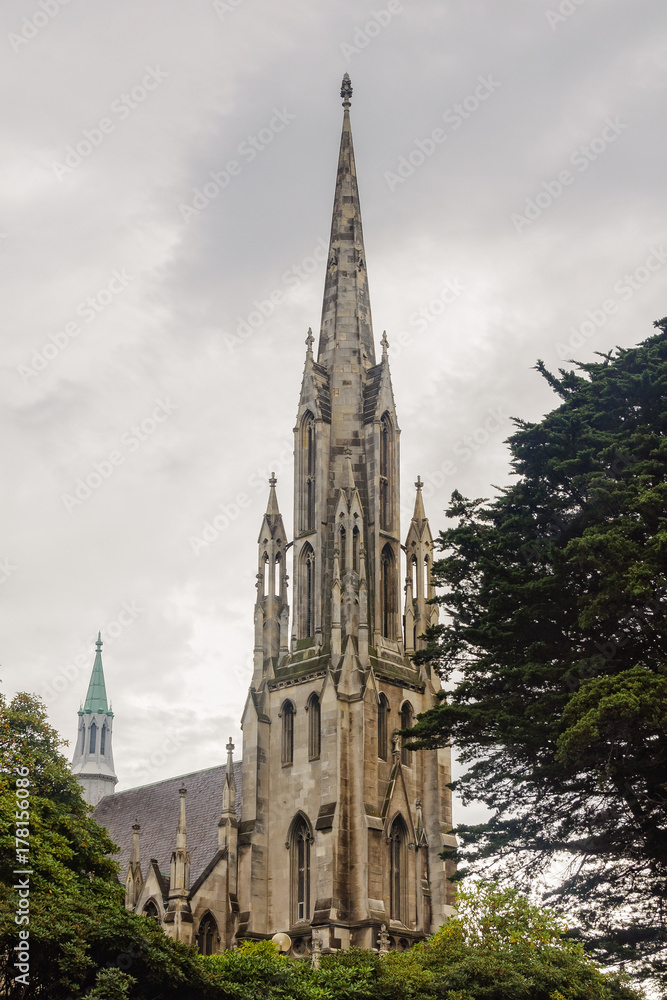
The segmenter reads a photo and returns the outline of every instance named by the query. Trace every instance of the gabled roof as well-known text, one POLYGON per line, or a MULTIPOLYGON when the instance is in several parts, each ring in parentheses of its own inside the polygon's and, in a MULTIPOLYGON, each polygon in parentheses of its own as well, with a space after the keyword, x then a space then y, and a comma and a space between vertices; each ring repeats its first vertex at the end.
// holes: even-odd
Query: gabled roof
MULTIPOLYGON (((223 782, 226 771, 225 764, 105 796, 94 810, 94 818, 107 829, 110 837, 120 849, 114 859, 119 861, 119 878, 123 882, 129 863, 132 844, 132 823, 140 823, 140 847, 141 869, 145 877, 151 859, 157 859, 159 871, 169 874, 171 856, 176 844, 176 834, 179 817, 179 787, 186 786, 187 849, 191 859, 191 886, 196 881, 218 850, 218 823, 221 815, 223 782)), ((234 774, 236 789, 236 813, 240 818, 242 775, 242 762, 234 762, 234 774)))

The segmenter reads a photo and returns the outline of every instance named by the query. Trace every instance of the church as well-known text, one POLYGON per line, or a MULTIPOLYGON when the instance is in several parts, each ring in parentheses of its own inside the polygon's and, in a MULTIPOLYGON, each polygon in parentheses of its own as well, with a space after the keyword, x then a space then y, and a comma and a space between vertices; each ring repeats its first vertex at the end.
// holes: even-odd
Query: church
POLYGON ((433 543, 418 478, 413 513, 402 545, 399 518, 399 429, 392 390, 386 333, 376 356, 350 118, 352 87, 346 73, 341 90, 344 113, 318 344, 308 330, 304 371, 294 431, 294 522, 291 542, 280 512, 276 479, 272 476, 258 538, 253 674, 242 718, 242 760, 236 761, 230 739, 225 764, 117 793, 112 750, 113 715, 107 701, 99 636, 87 698, 81 710, 73 768, 99 821, 117 845, 127 908, 157 920, 167 934, 208 954, 280 933, 284 947, 295 957, 347 948, 405 949, 436 930, 452 913, 451 863, 441 860, 443 849, 453 847, 450 749, 409 751, 397 733, 434 704, 441 684, 428 666, 416 667, 411 658, 427 626, 438 620, 431 574, 433 543), (287 568, 291 547, 293 590, 290 609, 287 568))

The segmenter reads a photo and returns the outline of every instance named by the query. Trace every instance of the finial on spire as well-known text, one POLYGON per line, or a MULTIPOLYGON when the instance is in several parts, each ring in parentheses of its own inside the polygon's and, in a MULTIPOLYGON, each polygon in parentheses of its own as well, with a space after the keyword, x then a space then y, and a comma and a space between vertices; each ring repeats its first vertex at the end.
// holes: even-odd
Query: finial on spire
POLYGON ((349 75, 346 71, 343 77, 340 94, 343 99, 343 107, 347 110, 351 105, 351 99, 353 92, 349 75))
POLYGON ((275 487, 277 484, 277 479, 275 475, 275 472, 272 472, 270 477, 269 482, 270 487, 275 487))
POLYGON ((309 327, 307 336, 305 342, 307 346, 307 352, 312 355, 312 346, 314 341, 314 337, 312 332, 312 328, 309 327))
POLYGON ((96 642, 96 649, 99 653, 100 652, 102 648, 103 642, 101 639, 101 631, 98 631, 98 636, 96 642))
POLYGON ((228 755, 228 759, 232 757, 235 746, 233 743, 231 736, 226 746, 227 753, 228 755))
POLYGON ((419 475, 418 474, 418 478, 414 485, 419 492, 423 488, 423 484, 419 475))
POLYGON ((384 355, 388 354, 389 343, 387 338, 386 329, 382 336, 381 343, 383 354, 384 355))

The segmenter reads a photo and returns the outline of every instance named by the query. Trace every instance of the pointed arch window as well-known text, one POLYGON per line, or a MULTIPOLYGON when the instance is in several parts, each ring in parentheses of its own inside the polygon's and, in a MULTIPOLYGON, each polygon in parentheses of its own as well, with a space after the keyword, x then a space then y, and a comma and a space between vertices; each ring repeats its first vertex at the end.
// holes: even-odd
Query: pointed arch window
POLYGON ((424 559, 423 587, 424 598, 428 600, 429 591, 430 573, 430 569, 429 558, 427 554, 424 559))
POLYGON ((295 709, 292 701, 286 700, 283 704, 281 710, 282 724, 281 756, 283 765, 288 765, 293 763, 294 746, 294 719, 295 709))
POLYGON ((342 578, 346 570, 346 551, 347 537, 345 528, 341 524, 339 531, 340 564, 340 573, 342 578))
POLYGON ((308 739, 309 759, 312 760, 320 758, 321 752, 321 709, 319 697, 313 693, 309 698, 307 707, 308 713, 308 739))
POLYGON ((262 566, 262 596, 266 597, 269 592, 269 586, 270 566, 268 554, 265 552, 263 557, 262 566))
POLYGON ((90 732, 89 751, 91 754, 96 752, 97 732, 97 724, 93 721, 90 727, 90 732))
POLYGON ((302 452, 304 488, 304 501, 302 525, 303 530, 312 530, 315 525, 315 487, 316 465, 316 450, 315 421, 312 413, 307 410, 302 422, 302 452))
MULTIPOLYGON (((414 712, 411 704, 406 701, 402 706, 400 715, 401 721, 401 729, 405 729, 412 728, 414 721, 414 712)), ((412 752, 405 747, 405 737, 401 737, 401 763, 409 768, 412 764, 412 752)))
POLYGON ((384 413, 381 419, 380 432, 380 455, 379 472, 380 478, 379 482, 380 500, 380 527, 384 530, 391 530, 392 516, 390 493, 391 470, 392 460, 392 441, 393 437, 391 420, 388 413, 384 413))
POLYGON ((352 562, 354 571, 358 573, 360 572, 360 532, 358 526, 355 525, 352 535, 352 562))
POLYGON ((378 757, 383 760, 387 761, 389 757, 388 734, 388 721, 389 703, 385 694, 381 692, 378 703, 378 757))
POLYGON ((290 849, 291 917, 292 924, 309 920, 311 916, 310 904, 311 890, 311 846, 314 840, 310 826, 303 815, 298 815, 293 822, 288 843, 290 849))
POLYGON ((150 899, 146 904, 142 912, 142 915, 159 923, 160 919, 158 908, 154 900, 150 899))
POLYGON ((203 955, 211 955, 215 953, 218 940, 218 928, 215 919, 210 912, 207 912, 200 922, 196 940, 199 953, 203 955))
POLYGON ((314 589, 315 585, 314 566, 314 552, 310 544, 306 543, 301 550, 300 561, 300 586, 301 590, 300 609, 300 638, 311 638, 314 634, 314 589))
POLYGON ((390 919, 405 922, 406 912, 406 861, 407 829, 401 816, 397 816, 390 829, 389 840, 390 896, 390 919))
POLYGON ((381 623, 382 635, 390 639, 395 639, 396 611, 397 598, 396 591, 396 563, 392 547, 388 544, 382 549, 380 571, 381 623))
POLYGON ((103 724, 100 735, 100 754, 103 755, 105 754, 106 739, 106 735, 107 729, 106 724, 103 724))

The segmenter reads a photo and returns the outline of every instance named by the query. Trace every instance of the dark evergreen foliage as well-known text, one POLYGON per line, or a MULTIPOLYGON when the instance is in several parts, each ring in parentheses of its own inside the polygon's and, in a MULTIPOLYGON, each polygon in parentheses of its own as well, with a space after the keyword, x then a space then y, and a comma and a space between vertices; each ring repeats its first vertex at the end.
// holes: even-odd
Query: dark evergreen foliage
POLYGON ((437 747, 451 738, 468 770, 457 786, 465 802, 482 801, 492 813, 489 822, 477 827, 459 827, 459 861, 494 858, 506 878, 526 884, 547 870, 554 879, 554 859, 573 861, 551 897, 575 910, 590 946, 601 958, 654 961, 654 971, 665 973, 667 863, 667 318, 654 324, 660 332, 633 349, 620 349, 554 377, 540 361, 537 366, 563 401, 537 424, 516 420, 517 431, 509 438, 515 482, 490 501, 466 499, 455 491, 447 515, 458 523, 440 534, 438 544, 444 556, 433 565, 445 621, 427 633, 428 645, 416 658, 431 664, 448 683, 447 695, 411 729, 415 747, 437 747))

